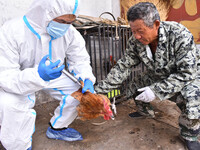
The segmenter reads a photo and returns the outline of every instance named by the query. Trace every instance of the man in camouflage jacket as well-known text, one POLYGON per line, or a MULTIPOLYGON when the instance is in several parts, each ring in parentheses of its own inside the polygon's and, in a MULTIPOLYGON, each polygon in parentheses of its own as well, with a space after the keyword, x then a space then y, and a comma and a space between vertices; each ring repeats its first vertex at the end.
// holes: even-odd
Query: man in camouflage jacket
POLYGON ((193 150, 200 149, 199 137, 200 127, 200 54, 195 45, 192 34, 181 24, 174 22, 161 22, 157 9, 152 3, 144 2, 146 3, 139 3, 129 9, 127 15, 133 35, 130 37, 125 54, 111 70, 106 79, 99 82, 95 87, 96 92, 105 94, 116 88, 120 87, 123 81, 127 79, 133 67, 141 63, 145 64, 146 70, 141 76, 141 74, 130 83, 128 84, 127 97, 133 97, 138 108, 138 112, 131 116, 135 117, 143 115, 154 115, 150 103, 152 101, 156 98, 163 100, 169 99, 175 102, 182 112, 179 119, 180 131, 183 138, 189 150, 193 150), (134 96, 137 91, 142 92, 135 98, 134 96))

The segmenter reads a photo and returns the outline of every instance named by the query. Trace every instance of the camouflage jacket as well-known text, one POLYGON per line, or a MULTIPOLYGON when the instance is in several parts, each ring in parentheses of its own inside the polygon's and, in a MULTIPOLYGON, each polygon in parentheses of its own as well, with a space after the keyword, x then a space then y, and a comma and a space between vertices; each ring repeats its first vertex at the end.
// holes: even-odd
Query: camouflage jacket
MULTIPOLYGON (((159 29, 158 36, 158 43, 154 59, 149 59, 147 51, 147 46, 143 45, 137 40, 132 36, 130 37, 125 54, 122 58, 118 60, 117 64, 112 68, 106 79, 99 82, 95 88, 96 92, 102 93, 106 93, 110 91, 115 88, 118 88, 124 80, 126 80, 129 75, 131 71, 133 66, 140 64, 141 62, 145 65, 147 69, 147 73, 150 78, 154 80, 151 85, 148 85, 161 100, 167 99, 173 96, 179 92, 187 99, 189 96, 188 94, 184 94, 181 92, 185 92, 183 88, 197 80, 199 80, 199 76, 200 56, 195 44, 193 38, 192 34, 182 25, 178 23, 174 22, 169 22, 161 22, 159 29)), ((199 89, 200 85, 194 85, 199 89)), ((190 93, 189 91, 185 93, 190 93)))

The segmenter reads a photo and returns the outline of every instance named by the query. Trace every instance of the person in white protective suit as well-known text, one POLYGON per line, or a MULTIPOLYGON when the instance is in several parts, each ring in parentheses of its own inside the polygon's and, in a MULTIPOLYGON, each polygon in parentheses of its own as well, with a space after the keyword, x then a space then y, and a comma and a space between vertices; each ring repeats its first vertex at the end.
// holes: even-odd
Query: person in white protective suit
POLYGON ((47 130, 46 134, 48 138, 70 141, 75 141, 83 139, 80 133, 74 129, 68 127, 77 116, 76 107, 80 102, 69 95, 81 87, 61 72, 64 67, 64 58, 66 57, 69 71, 74 73, 76 78, 84 81, 83 93, 87 90, 93 93, 94 91, 93 84, 96 82, 90 64, 90 59, 85 47, 85 42, 80 34, 71 24, 76 18, 79 4, 79 0, 33 0, 33 2, 25 15, 7 22, 0 28, 0 90, 0 140, 3 146, 8 150, 32 150, 32 136, 34 132, 36 113, 33 108, 35 104, 35 91, 43 90, 59 101, 60 99, 60 104, 56 109, 53 116, 50 121, 50 126, 47 130), (48 56, 51 61, 50 62, 47 58, 48 56))

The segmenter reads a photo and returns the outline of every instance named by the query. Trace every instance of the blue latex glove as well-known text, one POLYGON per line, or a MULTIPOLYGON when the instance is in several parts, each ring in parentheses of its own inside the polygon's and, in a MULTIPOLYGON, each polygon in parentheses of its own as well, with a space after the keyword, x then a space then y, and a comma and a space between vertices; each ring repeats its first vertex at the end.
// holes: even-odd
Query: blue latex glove
POLYGON ((59 67, 56 67, 59 65, 60 61, 61 60, 59 60, 54 63, 49 63, 51 64, 47 66, 45 63, 47 59, 47 57, 50 55, 47 55, 43 57, 39 64, 38 69, 39 76, 45 81, 47 81, 55 79, 61 76, 62 72, 61 72, 64 68, 65 66, 63 65, 59 67))
POLYGON ((28 150, 32 150, 32 146, 27 149, 28 150))
POLYGON ((84 93, 88 90, 92 93, 94 93, 94 87, 92 81, 88 79, 85 79, 84 83, 84 87, 82 89, 82 93, 84 93))

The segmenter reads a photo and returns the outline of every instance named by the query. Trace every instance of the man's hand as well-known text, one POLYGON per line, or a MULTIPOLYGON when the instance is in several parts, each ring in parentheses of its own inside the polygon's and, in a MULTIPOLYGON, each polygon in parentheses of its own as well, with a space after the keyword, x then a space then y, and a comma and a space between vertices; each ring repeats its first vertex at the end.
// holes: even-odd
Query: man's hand
POLYGON ((92 93, 94 93, 94 89, 92 81, 88 79, 85 79, 84 83, 84 87, 82 89, 82 93, 84 93, 88 90, 92 93))
POLYGON ((60 62, 60 60, 59 60, 54 63, 49 63, 51 64, 47 66, 45 63, 47 59, 48 55, 47 55, 43 57, 39 64, 38 69, 39 76, 45 81, 47 81, 55 79, 61 76, 62 72, 61 72, 64 68, 65 66, 63 65, 59 67, 58 66, 60 62))
POLYGON ((140 92, 142 92, 142 93, 138 95, 135 99, 135 100, 139 100, 145 102, 149 102, 153 101, 156 97, 153 91, 148 87, 145 87, 137 90, 140 92))

